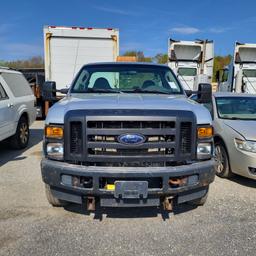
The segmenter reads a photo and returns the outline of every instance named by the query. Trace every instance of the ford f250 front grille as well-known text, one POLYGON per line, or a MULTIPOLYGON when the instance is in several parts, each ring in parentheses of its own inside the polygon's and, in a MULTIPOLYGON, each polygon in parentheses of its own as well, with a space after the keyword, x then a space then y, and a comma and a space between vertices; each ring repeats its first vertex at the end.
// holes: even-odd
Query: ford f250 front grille
POLYGON ((194 113, 187 111, 149 111, 143 110, 139 111, 131 110, 103 110, 99 111, 72 111, 68 112, 65 118, 65 160, 85 165, 108 166, 160 166, 171 165, 171 163, 189 160, 191 162, 195 157, 196 123, 194 113), (123 143, 119 138, 126 135, 134 135, 143 138, 143 141, 139 143, 123 143))

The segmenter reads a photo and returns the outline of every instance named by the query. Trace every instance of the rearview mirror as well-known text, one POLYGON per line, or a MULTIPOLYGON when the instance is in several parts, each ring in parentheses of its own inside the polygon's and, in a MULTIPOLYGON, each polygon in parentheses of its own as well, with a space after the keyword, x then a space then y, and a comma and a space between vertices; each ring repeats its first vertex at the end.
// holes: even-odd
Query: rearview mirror
POLYGON ((199 83, 198 90, 198 94, 197 92, 198 96, 197 101, 199 103, 207 103, 211 102, 212 98, 212 88, 211 84, 201 83, 200 85, 199 83))
POLYGON ((54 81, 46 81, 42 86, 42 98, 47 101, 51 101, 56 99, 56 82, 54 81))

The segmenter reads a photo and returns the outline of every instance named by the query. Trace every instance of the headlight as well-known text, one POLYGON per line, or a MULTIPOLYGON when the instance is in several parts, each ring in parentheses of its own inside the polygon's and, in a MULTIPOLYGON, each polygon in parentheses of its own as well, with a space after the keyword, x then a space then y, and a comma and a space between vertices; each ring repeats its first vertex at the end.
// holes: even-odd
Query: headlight
POLYGON ((249 152, 256 153, 256 141, 251 141, 241 140, 236 138, 235 140, 235 144, 238 149, 249 152))
POLYGON ((211 158, 212 152, 212 143, 198 143, 197 150, 197 158, 200 159, 207 159, 211 158))
POLYGON ((63 148, 63 144, 61 143, 48 143, 46 147, 46 153, 48 157, 54 159, 58 160, 62 160, 63 158, 63 152, 64 152, 63 148))

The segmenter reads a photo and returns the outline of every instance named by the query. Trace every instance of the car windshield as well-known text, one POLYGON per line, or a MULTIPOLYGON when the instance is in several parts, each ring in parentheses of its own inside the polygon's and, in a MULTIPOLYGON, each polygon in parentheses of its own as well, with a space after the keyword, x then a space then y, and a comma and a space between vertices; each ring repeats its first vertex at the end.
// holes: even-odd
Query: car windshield
POLYGON ((161 66, 121 64, 105 65, 90 65, 83 67, 75 80, 70 93, 148 93, 171 94, 183 94, 183 91, 175 76, 168 67, 161 66))
POLYGON ((217 109, 219 117, 223 119, 244 120, 256 120, 256 97, 217 97, 216 100, 217 109))

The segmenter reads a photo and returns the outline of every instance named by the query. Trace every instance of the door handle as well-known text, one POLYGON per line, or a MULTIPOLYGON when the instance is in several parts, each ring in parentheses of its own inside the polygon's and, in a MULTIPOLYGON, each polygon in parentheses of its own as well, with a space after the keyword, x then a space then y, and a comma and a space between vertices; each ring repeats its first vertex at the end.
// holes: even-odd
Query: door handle
POLYGON ((9 103, 8 106, 9 108, 13 108, 14 104, 13 106, 13 103, 9 103))

